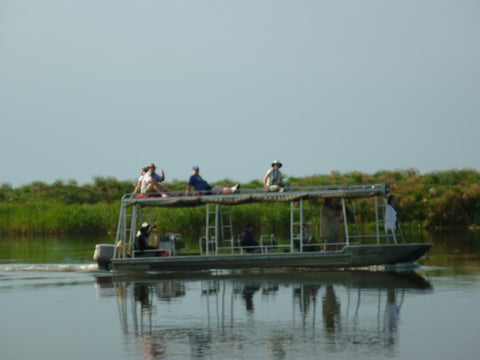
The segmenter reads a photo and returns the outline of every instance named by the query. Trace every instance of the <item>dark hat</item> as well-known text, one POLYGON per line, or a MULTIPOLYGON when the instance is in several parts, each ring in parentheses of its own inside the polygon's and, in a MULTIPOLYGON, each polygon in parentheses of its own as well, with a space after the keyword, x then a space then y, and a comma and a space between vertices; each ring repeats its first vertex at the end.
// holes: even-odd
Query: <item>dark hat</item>
POLYGON ((194 166, 193 165, 192 170, 199 171, 199 167, 198 166, 194 166))

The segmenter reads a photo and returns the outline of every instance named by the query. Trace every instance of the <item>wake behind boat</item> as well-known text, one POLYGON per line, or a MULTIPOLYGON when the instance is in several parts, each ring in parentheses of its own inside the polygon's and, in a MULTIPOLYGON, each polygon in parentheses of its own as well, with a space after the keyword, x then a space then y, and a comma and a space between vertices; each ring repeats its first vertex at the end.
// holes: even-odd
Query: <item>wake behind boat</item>
POLYGON ((127 193, 122 199, 115 245, 97 244, 94 258, 101 268, 117 271, 165 271, 250 268, 280 268, 284 267, 305 268, 346 268, 407 263, 413 263, 430 249, 432 243, 407 243, 401 232, 386 233, 383 226, 385 210, 387 205, 386 198, 390 191, 389 183, 379 184, 333 185, 304 188, 292 188, 289 192, 271 193, 260 190, 243 190, 241 194, 179 196, 163 198, 154 195, 134 197, 127 193), (160 237, 158 249, 140 250, 134 246, 137 233, 145 222, 149 222, 152 217, 152 211, 157 208, 192 208, 202 206, 206 207, 205 234, 199 241, 200 253, 191 253, 183 248, 183 242, 179 233, 160 237), (272 236, 261 236, 259 244, 255 248, 256 252, 248 252, 248 247, 243 246, 233 232, 231 207, 259 203, 290 203, 290 243, 277 243, 272 236), (315 229, 315 217, 312 203, 327 198, 335 199, 341 203, 343 214, 344 240, 325 247, 321 244, 312 248, 302 240, 302 229, 306 226, 315 229), (362 233, 355 215, 355 203, 362 199, 374 199, 368 202, 372 207, 374 230, 369 233, 362 233))

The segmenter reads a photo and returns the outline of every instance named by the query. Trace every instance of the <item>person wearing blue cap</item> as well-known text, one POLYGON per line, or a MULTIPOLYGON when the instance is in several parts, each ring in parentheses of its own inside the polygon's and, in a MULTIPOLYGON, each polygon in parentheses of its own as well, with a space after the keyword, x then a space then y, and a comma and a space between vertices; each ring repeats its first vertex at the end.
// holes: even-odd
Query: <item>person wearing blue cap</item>
POLYGON ((189 194, 193 187, 196 192, 204 194, 233 194, 239 192, 240 185, 238 184, 232 187, 228 187, 219 185, 212 187, 199 175, 199 166, 193 166, 191 176, 189 177, 187 190, 186 191, 186 195, 190 195, 189 194))

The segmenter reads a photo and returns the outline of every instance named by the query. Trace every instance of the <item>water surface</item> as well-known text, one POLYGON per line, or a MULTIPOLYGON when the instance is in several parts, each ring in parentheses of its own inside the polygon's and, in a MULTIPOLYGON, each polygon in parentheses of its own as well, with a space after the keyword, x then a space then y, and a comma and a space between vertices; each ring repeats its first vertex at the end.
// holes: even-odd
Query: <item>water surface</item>
POLYGON ((309 359, 322 357, 332 359, 410 359, 422 356, 434 359, 476 359, 480 349, 480 314, 475 307, 480 301, 480 270, 479 255, 480 241, 475 233, 429 235, 435 244, 427 258, 422 259, 421 266, 413 270, 399 269, 387 271, 381 267, 358 271, 294 271, 285 269, 271 270, 183 272, 129 276, 98 271, 91 259, 95 243, 111 241, 107 239, 40 238, 36 239, 0 239, 0 358, 5 359, 83 359, 87 358, 130 359, 309 359))

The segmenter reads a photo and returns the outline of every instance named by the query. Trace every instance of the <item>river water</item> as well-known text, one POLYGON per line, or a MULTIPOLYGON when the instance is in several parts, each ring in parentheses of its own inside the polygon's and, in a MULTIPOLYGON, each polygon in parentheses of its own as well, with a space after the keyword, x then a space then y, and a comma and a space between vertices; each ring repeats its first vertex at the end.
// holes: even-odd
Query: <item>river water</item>
POLYGON ((318 358, 339 359, 477 359, 480 352, 480 313, 477 308, 480 303, 480 233, 471 232, 462 234, 421 234, 422 240, 434 241, 434 247, 415 269, 384 269, 380 267, 354 271, 298 271, 286 270, 212 271, 129 276, 99 271, 91 259, 95 243, 114 241, 107 239, 58 238, 0 239, 0 358, 5 360, 24 359, 306 359, 318 358))

